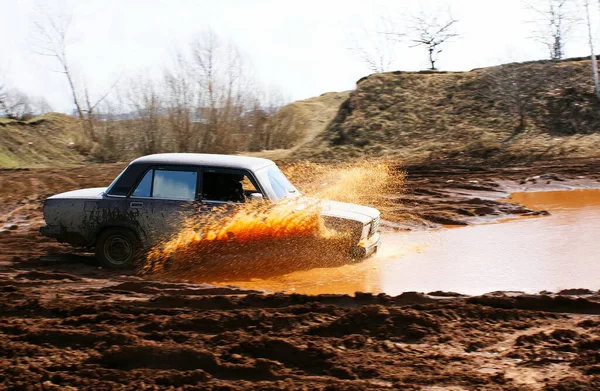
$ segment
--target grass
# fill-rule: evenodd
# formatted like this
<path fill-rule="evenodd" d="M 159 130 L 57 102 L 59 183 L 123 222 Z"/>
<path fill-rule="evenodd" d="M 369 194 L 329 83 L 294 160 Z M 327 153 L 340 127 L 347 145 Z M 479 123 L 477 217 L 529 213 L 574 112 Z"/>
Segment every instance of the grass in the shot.
<path fill-rule="evenodd" d="M 77 121 L 65 115 L 54 113 L 49 113 L 26 121 L 3 120 L 0 129 L 0 168 L 23 168 L 46 167 L 66 167 L 80 164 L 84 161 L 84 157 L 74 150 L 70 144 L 75 138 L 78 128 Z"/>
<path fill-rule="evenodd" d="M 14 123 L 19 122 L 15 120 L 3 117 L 0 117 L 0 123 L 1 125 Z"/>
<path fill-rule="evenodd" d="M 382 157 L 398 159 L 406 163 L 423 163 L 435 160 L 481 164 L 528 163 L 532 161 L 587 157 L 594 158 L 600 157 L 600 151 L 596 147 L 600 133 L 600 104 L 592 94 L 589 74 L 590 60 L 573 59 L 559 62 L 533 62 L 478 69 L 468 72 L 436 73 L 394 72 L 375 74 L 361 79 L 345 104 L 341 106 L 335 119 L 314 138 L 294 151 L 292 158 L 322 161 L 341 161 L 371 157 Z M 525 111 L 525 127 L 520 134 L 514 133 L 518 123 L 518 106 Z"/>

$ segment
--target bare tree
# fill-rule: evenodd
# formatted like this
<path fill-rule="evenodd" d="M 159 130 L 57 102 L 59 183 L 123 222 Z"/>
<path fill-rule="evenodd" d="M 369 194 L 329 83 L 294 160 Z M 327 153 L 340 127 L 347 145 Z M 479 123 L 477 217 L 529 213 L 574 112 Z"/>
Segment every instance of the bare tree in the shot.
<path fill-rule="evenodd" d="M 201 139 L 200 146 L 204 150 L 212 149 L 219 136 L 221 122 L 219 113 L 220 109 L 219 104 L 222 100 L 222 89 L 220 85 L 220 81 L 221 63 L 220 62 L 221 42 L 213 31 L 210 30 L 205 32 L 192 43 L 192 53 L 194 61 L 199 73 L 198 82 L 200 89 L 203 93 L 203 100 L 199 111 L 202 116 L 206 126 Z"/>
<path fill-rule="evenodd" d="M 92 141 L 96 141 L 97 137 L 94 130 L 94 113 L 99 104 L 104 101 L 116 84 L 116 82 L 103 94 L 97 98 L 91 99 L 88 88 L 85 83 L 81 86 L 76 82 L 73 70 L 68 55 L 68 48 L 72 42 L 70 39 L 70 28 L 72 20 L 72 15 L 68 13 L 53 14 L 46 9 L 38 6 L 37 15 L 37 19 L 34 20 L 35 31 L 32 44 L 32 51 L 36 54 L 45 57 L 53 58 L 57 63 L 59 68 L 53 71 L 64 74 L 68 83 L 72 99 L 75 106 L 78 117 L 86 134 Z"/>
<path fill-rule="evenodd" d="M 164 69 L 164 83 L 165 95 L 164 102 L 167 113 L 169 126 L 173 143 L 173 149 L 178 152 L 190 152 L 195 151 L 198 147 L 201 124 L 201 117 L 199 112 L 200 90 L 193 76 L 190 66 L 183 53 L 179 52 L 173 65 Z"/>
<path fill-rule="evenodd" d="M 458 20 L 453 18 L 449 9 L 445 16 L 435 12 L 428 14 L 424 11 L 410 17 L 409 28 L 411 39 L 414 43 L 413 47 L 417 46 L 421 46 L 425 47 L 428 53 L 428 58 L 430 66 L 429 70 L 436 70 L 436 63 L 442 50 L 441 46 L 450 40 L 459 36 L 455 29 Z"/>
<path fill-rule="evenodd" d="M 134 127 L 129 127 L 127 123 L 119 119 L 119 113 L 123 112 L 122 103 L 120 95 L 116 103 L 106 100 L 99 106 L 96 112 L 97 116 L 101 117 L 104 121 L 98 121 L 95 126 L 97 133 L 98 141 L 91 151 L 91 155 L 96 161 L 103 162 L 116 162 L 121 159 L 129 157 L 128 153 L 134 148 L 140 148 L 136 145 L 132 145 L 131 140 L 138 140 L 137 137 L 131 137 L 131 131 Z M 135 155 L 138 155 L 137 150 Z"/>
<path fill-rule="evenodd" d="M 588 41 L 591 54 L 592 73 L 592 77 L 594 89 L 594 92 L 597 98 L 600 99 L 600 90 L 598 74 L 597 56 L 595 54 L 593 38 L 593 28 L 590 16 L 589 5 L 589 0 L 584 0 L 583 4 L 585 9 L 587 29 L 588 29 Z"/>
<path fill-rule="evenodd" d="M 135 120 L 131 121 L 131 126 L 135 129 L 135 133 L 137 137 L 137 151 L 141 154 L 146 155 L 156 153 L 161 151 L 163 147 L 163 133 L 161 130 L 162 103 L 157 91 L 154 81 L 148 78 L 143 78 L 139 78 L 130 80 L 127 95 L 127 99 L 136 116 Z"/>
<path fill-rule="evenodd" d="M 396 51 L 398 43 L 402 40 L 405 34 L 397 31 L 393 28 L 393 24 L 386 18 L 380 17 L 372 30 L 363 26 L 359 34 L 354 34 L 352 41 L 352 45 L 349 49 L 357 59 L 366 65 L 369 70 L 376 73 L 380 73 L 390 71 L 392 66 L 396 59 Z"/>
<path fill-rule="evenodd" d="M 574 0 L 543 0 L 533 1 L 529 0 L 525 2 L 526 7 L 533 13 L 534 17 L 530 22 L 535 24 L 535 28 L 533 32 L 532 38 L 547 47 L 551 60 L 558 60 L 564 57 L 566 43 L 570 33 L 578 21 L 574 8 L 575 4 Z"/>
<path fill-rule="evenodd" d="M 244 60 L 236 46 L 232 43 L 222 42 L 213 31 L 207 31 L 196 39 L 191 46 L 192 57 L 195 70 L 195 77 L 198 83 L 201 98 L 198 111 L 203 123 L 199 146 L 200 150 L 209 150 L 222 153 L 233 152 L 242 144 L 240 136 L 247 137 L 247 131 L 243 128 L 244 124 L 243 117 L 251 101 L 251 82 L 247 75 L 247 71 Z"/>
<path fill-rule="evenodd" d="M 1 106 L 6 98 L 6 86 L 5 88 L 4 84 L 0 84 L 0 104 Z"/>
<path fill-rule="evenodd" d="M 267 150 L 291 147 L 293 143 L 299 139 L 302 135 L 291 126 L 293 119 L 294 113 L 291 109 L 285 113 L 281 113 L 282 108 L 286 105 L 287 102 L 282 92 L 278 88 L 272 87 L 266 93 L 262 93 L 256 98 L 255 103 L 249 113 L 248 118 L 249 122 L 247 126 L 251 127 L 254 131 L 249 144 L 249 149 L 253 151 Z"/>

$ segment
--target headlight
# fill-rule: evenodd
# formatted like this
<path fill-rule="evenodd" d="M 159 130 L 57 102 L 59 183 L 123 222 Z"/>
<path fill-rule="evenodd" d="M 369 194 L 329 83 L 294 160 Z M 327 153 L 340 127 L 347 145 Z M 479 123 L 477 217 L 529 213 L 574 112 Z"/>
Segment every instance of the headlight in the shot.
<path fill-rule="evenodd" d="M 363 239 L 367 238 L 371 228 L 371 224 L 368 224 L 363 227 L 361 235 L 361 239 Z"/>

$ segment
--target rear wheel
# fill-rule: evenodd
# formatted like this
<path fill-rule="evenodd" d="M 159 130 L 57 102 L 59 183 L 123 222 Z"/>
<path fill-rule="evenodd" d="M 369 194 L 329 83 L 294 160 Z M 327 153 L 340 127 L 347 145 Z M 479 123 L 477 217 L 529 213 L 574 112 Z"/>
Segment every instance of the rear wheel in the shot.
<path fill-rule="evenodd" d="M 133 267 L 141 251 L 141 244 L 135 233 L 127 229 L 121 228 L 111 228 L 102 232 L 98 238 L 96 245 L 96 256 L 103 266 L 114 269 L 128 269 Z"/>

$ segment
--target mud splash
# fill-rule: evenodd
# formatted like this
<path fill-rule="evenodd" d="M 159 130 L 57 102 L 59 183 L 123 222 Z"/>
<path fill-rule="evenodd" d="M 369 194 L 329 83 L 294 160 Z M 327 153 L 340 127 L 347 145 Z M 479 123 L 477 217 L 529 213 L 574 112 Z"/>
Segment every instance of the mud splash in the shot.
<path fill-rule="evenodd" d="M 303 193 L 315 198 L 374 206 L 378 208 L 389 206 L 389 200 L 384 194 L 397 193 L 402 191 L 405 181 L 405 173 L 395 164 L 388 162 L 363 161 L 365 162 L 328 165 L 306 162 L 291 164 L 283 169 L 292 182 L 302 183 L 300 187 Z"/>
<path fill-rule="evenodd" d="M 293 177 L 310 177 L 314 179 L 303 186 L 304 196 L 288 199 L 277 203 L 249 202 L 243 205 L 225 205 L 206 214 L 190 219 L 176 236 L 151 250 L 141 268 L 141 273 L 168 278 L 187 278 L 207 280 L 234 280 L 255 270 L 280 271 L 290 269 L 299 270 L 310 268 L 340 266 L 349 261 L 348 252 L 352 239 L 348 232 L 338 232 L 327 227 L 321 215 L 323 204 L 327 200 L 374 204 L 380 203 L 379 195 L 391 186 L 399 186 L 403 180 L 403 174 L 383 163 L 364 163 L 329 166 L 307 163 L 292 165 L 285 170 Z"/>
<path fill-rule="evenodd" d="M 196 220 L 190 220 L 177 236 L 167 242 L 152 249 L 147 258 L 147 262 L 142 268 L 143 273 L 173 278 L 198 278 L 202 276 L 222 279 L 230 275 L 239 275 L 256 268 L 272 267 L 283 259 L 294 258 L 296 263 L 301 262 L 307 263 L 318 255 L 326 254 L 330 257 L 342 257 L 343 249 L 348 247 L 350 238 L 346 235 L 326 228 L 320 215 L 321 203 L 315 199 L 303 199 L 285 201 L 278 204 L 247 204 L 233 212 L 226 206 L 207 215 L 201 216 Z"/>

